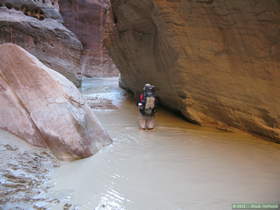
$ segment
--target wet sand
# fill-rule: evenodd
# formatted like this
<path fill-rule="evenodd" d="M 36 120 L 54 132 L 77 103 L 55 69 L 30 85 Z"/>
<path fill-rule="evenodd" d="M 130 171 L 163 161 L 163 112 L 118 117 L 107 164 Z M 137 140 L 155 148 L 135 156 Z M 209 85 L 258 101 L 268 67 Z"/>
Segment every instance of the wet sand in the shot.
<path fill-rule="evenodd" d="M 212 210 L 225 210 L 230 209 L 233 202 L 267 202 L 280 203 L 280 145 L 275 143 L 266 141 L 242 132 L 232 133 L 199 127 L 188 123 L 176 116 L 163 110 L 157 112 L 157 128 L 150 132 L 139 130 L 136 122 L 137 112 L 134 101 L 130 99 L 124 91 L 119 88 L 117 78 L 108 79 L 89 79 L 85 80 L 81 89 L 84 95 L 92 100 L 103 101 L 105 105 L 99 106 L 92 106 L 98 117 L 115 142 L 101 151 L 93 157 L 78 161 L 65 163 L 54 171 L 53 178 L 56 184 L 53 193 L 68 195 L 70 200 L 77 205 L 74 209 L 117 210 Z"/>

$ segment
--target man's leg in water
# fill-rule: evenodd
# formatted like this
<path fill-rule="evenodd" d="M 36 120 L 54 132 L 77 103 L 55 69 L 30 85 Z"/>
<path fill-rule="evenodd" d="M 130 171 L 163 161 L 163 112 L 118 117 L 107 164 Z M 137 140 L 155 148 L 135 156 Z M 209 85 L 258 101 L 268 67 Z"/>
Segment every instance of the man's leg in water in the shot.
<path fill-rule="evenodd" d="M 144 115 L 143 115 L 139 112 L 138 120 L 139 126 L 141 129 L 146 129 L 146 120 Z"/>
<path fill-rule="evenodd" d="M 155 121 L 154 116 L 150 116 L 146 118 L 146 128 L 149 129 L 153 129 L 155 126 Z"/>

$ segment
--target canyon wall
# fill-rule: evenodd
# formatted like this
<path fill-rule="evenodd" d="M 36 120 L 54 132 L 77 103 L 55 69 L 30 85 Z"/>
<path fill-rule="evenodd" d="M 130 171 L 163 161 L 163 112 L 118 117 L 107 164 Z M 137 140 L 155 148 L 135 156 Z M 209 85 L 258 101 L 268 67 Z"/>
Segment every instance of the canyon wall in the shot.
<path fill-rule="evenodd" d="M 106 43 L 113 59 L 120 71 L 121 75 L 120 85 L 136 93 L 141 90 L 145 83 L 152 83 L 158 87 L 158 95 L 162 104 L 170 108 L 181 112 L 188 120 L 201 125 L 213 126 L 224 129 L 235 127 L 270 138 L 275 141 L 280 142 L 280 28 L 280 2 L 276 0 L 236 0 L 232 1 L 220 0 L 111 0 L 115 27 L 113 32 Z"/>
<path fill-rule="evenodd" d="M 73 32 L 67 29 L 63 24 L 63 20 L 59 12 L 58 0 L 39 0 L 35 1 L 29 0 L 0 0 L 0 43 L 12 42 L 21 46 L 40 59 L 45 64 L 49 67 L 61 73 L 73 82 L 78 86 L 80 85 L 81 70 L 80 63 L 82 49 L 82 45 Z"/>
<path fill-rule="evenodd" d="M 61 15 L 63 16 L 65 26 L 75 33 L 81 42 L 82 42 L 83 48 L 81 60 L 81 69 L 82 75 L 89 76 L 118 76 L 118 71 L 116 67 L 109 56 L 107 51 L 103 44 L 103 40 L 107 35 L 108 30 L 106 30 L 112 26 L 112 19 L 110 15 L 110 7 L 109 0 L 101 0 L 103 1 L 95 0 L 70 0 L 60 0 L 59 2 Z"/>

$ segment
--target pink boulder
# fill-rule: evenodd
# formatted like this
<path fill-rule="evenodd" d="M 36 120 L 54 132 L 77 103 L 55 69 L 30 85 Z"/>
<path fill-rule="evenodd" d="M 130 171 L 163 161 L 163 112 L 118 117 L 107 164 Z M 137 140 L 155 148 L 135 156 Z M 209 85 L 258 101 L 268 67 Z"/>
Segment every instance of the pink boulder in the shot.
<path fill-rule="evenodd" d="M 73 160 L 88 157 L 94 154 L 103 147 L 110 144 L 112 140 L 104 130 L 94 115 L 76 87 L 62 75 L 42 64 L 39 60 L 17 45 L 11 44 L 4 44 L 0 46 L 0 128 L 4 129 L 18 136 L 33 145 L 44 147 L 48 147 L 59 159 L 66 160 Z"/>

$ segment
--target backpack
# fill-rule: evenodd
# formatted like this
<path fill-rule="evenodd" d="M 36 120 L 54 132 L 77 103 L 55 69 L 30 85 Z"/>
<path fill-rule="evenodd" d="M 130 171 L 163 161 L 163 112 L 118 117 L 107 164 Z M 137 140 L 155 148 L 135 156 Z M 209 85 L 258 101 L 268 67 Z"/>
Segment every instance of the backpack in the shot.
<path fill-rule="evenodd" d="M 156 101 L 155 96 L 151 93 L 147 93 L 145 97 L 144 98 L 144 111 L 145 115 L 151 115 L 149 116 L 153 115 L 155 107 L 155 103 Z"/>

